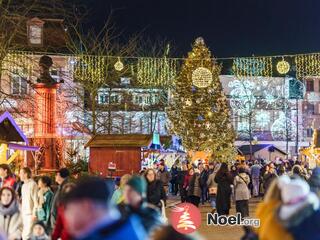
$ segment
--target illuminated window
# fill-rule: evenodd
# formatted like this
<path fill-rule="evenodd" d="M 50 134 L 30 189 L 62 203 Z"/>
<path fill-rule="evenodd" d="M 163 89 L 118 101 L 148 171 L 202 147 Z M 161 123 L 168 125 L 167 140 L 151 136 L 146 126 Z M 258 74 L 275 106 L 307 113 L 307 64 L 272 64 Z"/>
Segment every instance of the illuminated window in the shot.
<path fill-rule="evenodd" d="M 27 78 L 26 74 L 18 70 L 15 70 L 11 75 L 11 93 L 15 95 L 23 95 L 27 94 L 28 87 Z"/>
<path fill-rule="evenodd" d="M 31 20 L 27 22 L 27 26 L 28 40 L 29 45 L 37 45 L 42 46 L 43 44 L 43 28 L 44 22 L 38 18 L 32 18 Z"/>

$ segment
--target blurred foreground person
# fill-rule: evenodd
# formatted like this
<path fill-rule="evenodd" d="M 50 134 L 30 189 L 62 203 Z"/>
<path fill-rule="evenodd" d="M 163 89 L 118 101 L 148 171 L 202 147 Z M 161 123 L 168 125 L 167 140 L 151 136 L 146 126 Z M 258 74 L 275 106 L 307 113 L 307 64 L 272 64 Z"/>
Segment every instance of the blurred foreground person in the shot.
<path fill-rule="evenodd" d="M 320 197 L 320 167 L 315 167 L 317 168 L 313 169 L 311 176 L 308 180 L 308 182 L 310 186 L 310 190 L 318 195 L 319 199 Z"/>
<path fill-rule="evenodd" d="M 112 196 L 111 200 L 113 204 L 118 204 L 122 203 L 124 199 L 123 190 L 128 181 L 131 177 L 131 175 L 130 174 L 126 174 L 121 177 L 119 186 L 114 192 Z"/>
<path fill-rule="evenodd" d="M 316 194 L 310 191 L 310 188 L 306 181 L 299 178 L 295 178 L 291 179 L 287 176 L 281 176 L 278 183 L 281 193 L 282 203 L 277 212 L 278 218 L 281 223 L 291 234 L 295 240 L 320 240 L 320 201 Z"/>
<path fill-rule="evenodd" d="M 3 187 L 0 191 L 0 228 L 7 236 L 9 240 L 17 239 L 21 239 L 22 229 L 22 220 L 20 212 L 18 203 L 13 189 L 9 187 Z"/>
<path fill-rule="evenodd" d="M 146 232 L 149 233 L 156 227 L 163 224 L 160 213 L 158 208 L 153 205 L 146 202 L 145 199 L 146 194 L 147 186 L 146 182 L 144 178 L 139 176 L 133 176 L 128 182 L 124 188 L 124 205 L 120 205 L 120 211 L 123 217 L 128 217 L 132 214 L 137 215 L 141 221 L 141 223 L 144 227 Z"/>
<path fill-rule="evenodd" d="M 277 178 L 271 182 L 263 200 L 258 206 L 256 210 L 256 217 L 260 219 L 260 228 L 255 229 L 260 240 L 277 240 L 275 239 L 284 240 L 293 240 L 292 236 L 282 225 L 277 218 L 276 209 L 278 209 L 282 202 L 281 199 L 281 193 L 279 188 Z"/>
<path fill-rule="evenodd" d="M 63 188 L 61 189 L 61 193 L 60 204 L 58 207 L 56 222 L 55 226 L 53 230 L 52 236 L 52 240 L 59 240 L 57 239 L 64 240 L 68 240 L 72 239 L 69 233 L 66 228 L 66 222 L 64 214 L 64 200 L 66 196 L 66 194 L 70 192 L 76 185 L 72 182 L 67 182 L 69 183 L 64 184 Z"/>
<path fill-rule="evenodd" d="M 96 177 L 87 177 L 82 179 L 77 183 L 75 188 L 70 191 L 66 196 L 65 201 L 65 214 L 66 224 L 69 232 L 75 239 L 88 240 L 108 240 L 106 239 L 115 240 L 128 240 L 126 239 L 135 240 L 146 239 L 146 233 L 137 216 L 132 215 L 126 219 L 121 219 L 121 216 L 118 210 L 113 207 L 110 200 L 112 191 L 105 181 Z"/>
<path fill-rule="evenodd" d="M 197 233 L 187 234 L 182 234 L 178 232 L 170 225 L 166 226 L 164 226 L 159 228 L 154 231 L 150 237 L 151 240 L 203 240 L 203 238 L 199 235 Z"/>
<path fill-rule="evenodd" d="M 32 233 L 32 235 L 30 239 L 31 240 L 48 240 L 50 239 L 46 232 L 46 228 L 43 222 L 41 221 L 36 222 L 33 226 Z"/>

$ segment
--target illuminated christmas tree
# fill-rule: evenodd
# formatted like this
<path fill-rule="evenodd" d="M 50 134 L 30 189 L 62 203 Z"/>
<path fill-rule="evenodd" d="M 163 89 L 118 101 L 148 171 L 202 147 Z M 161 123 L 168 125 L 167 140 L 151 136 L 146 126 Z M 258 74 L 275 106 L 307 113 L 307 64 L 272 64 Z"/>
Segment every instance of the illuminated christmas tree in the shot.
<path fill-rule="evenodd" d="M 169 124 L 170 130 L 176 135 L 181 137 L 183 146 L 188 150 L 199 151 L 212 151 L 215 160 L 227 161 L 232 159 L 234 155 L 234 144 L 235 134 L 229 118 L 229 109 L 226 98 L 222 90 L 222 86 L 219 77 L 221 68 L 211 56 L 210 50 L 206 46 L 202 38 L 198 38 L 195 42 L 192 50 L 189 54 L 175 82 L 175 86 L 170 97 L 170 105 L 167 112 L 170 121 Z"/>

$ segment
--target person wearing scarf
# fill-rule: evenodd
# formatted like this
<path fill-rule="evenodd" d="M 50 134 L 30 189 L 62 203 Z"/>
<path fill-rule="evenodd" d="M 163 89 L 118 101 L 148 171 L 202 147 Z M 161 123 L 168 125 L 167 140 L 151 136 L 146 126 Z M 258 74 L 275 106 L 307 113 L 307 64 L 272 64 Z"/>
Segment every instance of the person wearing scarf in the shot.
<path fill-rule="evenodd" d="M 0 228 L 4 231 L 7 236 L 9 240 L 21 239 L 22 229 L 22 220 L 20 212 L 18 203 L 13 189 L 9 187 L 4 187 L 0 189 Z"/>

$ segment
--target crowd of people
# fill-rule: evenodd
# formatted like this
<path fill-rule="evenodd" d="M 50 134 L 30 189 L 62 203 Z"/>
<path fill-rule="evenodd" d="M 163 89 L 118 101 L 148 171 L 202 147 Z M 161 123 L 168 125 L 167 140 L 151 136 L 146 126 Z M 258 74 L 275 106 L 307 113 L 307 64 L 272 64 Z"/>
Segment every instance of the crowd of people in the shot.
<path fill-rule="evenodd" d="M 165 165 L 160 166 L 158 170 L 150 169 L 135 175 L 124 174 L 120 179 L 107 179 L 91 176 L 75 179 L 65 167 L 55 173 L 54 180 L 47 175 L 33 176 L 31 170 L 26 167 L 21 169 L 18 175 L 13 174 L 9 166 L 5 164 L 0 164 L 0 176 L 1 180 L 0 197 L 0 239 L 46 240 L 93 239 L 127 239 L 130 235 L 130 239 L 158 239 L 193 239 L 193 236 L 185 236 L 174 231 L 172 227 L 168 225 L 164 207 L 166 203 L 168 187 L 165 183 L 169 178 L 166 174 Z M 175 233 L 169 236 L 168 232 Z"/>
<path fill-rule="evenodd" d="M 42 240 L 51 239 L 55 240 L 82 239 L 127 239 L 129 235 L 131 239 L 200 239 L 200 235 L 183 235 L 175 231 L 168 223 L 165 208 L 169 195 L 176 199 L 180 198 L 181 202 L 188 202 L 198 207 L 206 204 L 212 207 L 212 212 L 221 215 L 229 215 L 233 200 L 236 212 L 241 213 L 242 218 L 249 217 L 249 199 L 253 197 L 264 200 L 258 205 L 256 216 L 261 219 L 261 227 L 257 229 L 246 228 L 245 239 L 320 239 L 320 203 L 319 199 L 320 187 L 320 171 L 317 167 L 313 172 L 309 170 L 308 166 L 298 161 L 278 161 L 267 163 L 261 160 L 253 161 L 237 161 L 232 164 L 213 162 L 207 163 L 200 161 L 196 164 L 187 161 L 175 162 L 170 170 L 162 160 L 152 168 L 143 170 L 136 174 L 125 174 L 119 179 L 104 179 L 97 177 L 89 176 L 78 179 L 73 178 L 67 168 L 61 168 L 52 178 L 47 175 L 33 176 L 31 170 L 26 167 L 21 169 L 18 175 L 13 174 L 9 166 L 5 164 L 0 164 L 0 176 L 1 180 L 0 197 L 0 232 L 4 239 Z M 309 228 L 311 223 L 316 224 L 316 228 Z M 301 236 L 301 228 L 306 229 Z"/>

